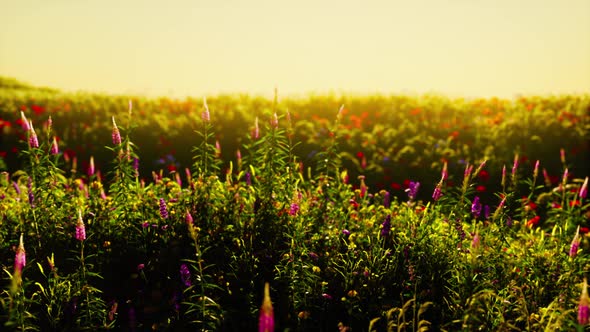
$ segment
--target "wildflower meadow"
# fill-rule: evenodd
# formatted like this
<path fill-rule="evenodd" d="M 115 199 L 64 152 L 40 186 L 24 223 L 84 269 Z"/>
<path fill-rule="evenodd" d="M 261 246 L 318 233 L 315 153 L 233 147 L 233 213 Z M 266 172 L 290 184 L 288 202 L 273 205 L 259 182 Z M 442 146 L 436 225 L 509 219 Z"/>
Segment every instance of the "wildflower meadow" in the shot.
<path fill-rule="evenodd" d="M 0 259 L 0 322 L 6 331 L 475 331 L 582 331 L 588 329 L 590 314 L 587 279 L 590 266 L 590 207 L 588 195 L 590 120 L 590 96 L 524 97 L 510 101 L 498 99 L 454 100 L 438 96 L 310 96 L 306 99 L 269 99 L 245 96 L 221 96 L 185 101 L 63 92 L 3 79 L 0 94 Z"/>

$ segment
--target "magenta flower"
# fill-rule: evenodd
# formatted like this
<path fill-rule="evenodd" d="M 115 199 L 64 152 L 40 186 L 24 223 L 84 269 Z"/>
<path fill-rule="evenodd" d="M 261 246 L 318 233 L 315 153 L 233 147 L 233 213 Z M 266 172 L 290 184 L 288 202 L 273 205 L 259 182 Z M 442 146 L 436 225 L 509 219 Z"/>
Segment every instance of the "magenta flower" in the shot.
<path fill-rule="evenodd" d="M 586 177 L 581 188 L 580 187 L 579 196 L 581 199 L 585 199 L 587 197 L 588 185 L 588 177 Z"/>
<path fill-rule="evenodd" d="M 541 161 L 537 160 L 534 167 L 533 173 L 533 177 L 536 179 L 538 175 L 538 173 L 540 162 Z"/>
<path fill-rule="evenodd" d="M 203 122 L 208 123 L 210 122 L 210 114 L 207 103 L 206 98 L 205 96 L 203 99 L 204 106 L 204 110 L 201 115 Z"/>
<path fill-rule="evenodd" d="M 120 145 L 121 143 L 121 139 L 120 132 L 115 121 L 114 115 L 112 118 L 113 127 L 112 132 L 112 139 L 113 145 Z"/>
<path fill-rule="evenodd" d="M 31 129 L 30 128 L 29 122 L 25 115 L 23 111 L 21 111 L 21 124 L 24 131 L 27 132 Z"/>
<path fill-rule="evenodd" d="M 578 225 L 576 233 L 571 243 L 569 252 L 569 256 L 570 258 L 574 258 L 577 254 L 581 240 L 579 234 L 580 225 L 579 227 Z"/>
<path fill-rule="evenodd" d="M 503 165 L 502 172 L 501 184 L 504 188 L 505 187 L 506 181 L 506 165 Z"/>
<path fill-rule="evenodd" d="M 584 280 L 582 288 L 582 293 L 579 301 L 578 308 L 578 323 L 581 325 L 587 325 L 589 321 L 590 314 L 589 303 L 590 305 L 590 300 L 588 296 L 587 287 L 587 280 L 585 277 Z"/>
<path fill-rule="evenodd" d="M 514 158 L 513 168 L 512 169 L 512 174 L 511 172 L 513 179 L 516 175 L 516 172 L 519 165 L 519 157 L 517 153 Z"/>
<path fill-rule="evenodd" d="M 264 294 L 263 302 L 260 310 L 259 319 L 259 327 L 258 332 L 274 332 L 274 315 L 272 303 L 270 296 L 270 291 L 269 282 L 265 283 Z"/>
<path fill-rule="evenodd" d="M 82 217 L 81 210 L 78 210 L 78 220 L 76 226 L 75 234 L 75 238 L 79 241 L 84 241 L 86 238 L 85 226 Z"/>
<path fill-rule="evenodd" d="M 560 157 L 562 164 L 565 164 L 566 162 L 565 151 L 562 147 L 560 150 Z"/>
<path fill-rule="evenodd" d="M 435 202 L 439 200 L 442 197 L 441 184 L 440 182 L 435 188 L 433 193 L 432 196 L 432 197 Z"/>
<path fill-rule="evenodd" d="M 54 137 L 52 142 L 50 151 L 51 155 L 55 155 L 59 154 L 59 148 L 58 143 L 56 137 Z"/>
<path fill-rule="evenodd" d="M 259 131 L 258 117 L 256 117 L 255 120 L 255 125 L 254 130 L 252 134 L 252 139 L 254 140 L 258 139 L 260 134 Z"/>
<path fill-rule="evenodd" d="M 14 265 L 15 273 L 20 275 L 23 269 L 26 264 L 26 252 L 24 246 L 23 235 L 21 232 L 19 243 L 19 245 L 16 252 Z"/>
<path fill-rule="evenodd" d="M 271 120 L 271 127 L 275 128 L 273 129 L 278 129 L 278 117 L 276 112 L 275 112 L 272 117 Z"/>
<path fill-rule="evenodd" d="M 294 202 L 290 205 L 289 214 L 289 215 L 294 216 L 297 214 L 300 208 L 298 204 Z"/>
<path fill-rule="evenodd" d="M 185 220 L 188 226 L 193 226 L 194 223 L 193 218 L 189 211 L 186 212 Z"/>
<path fill-rule="evenodd" d="M 94 160 L 93 156 L 90 157 L 89 165 L 87 170 L 87 174 L 89 178 L 90 177 L 94 175 L 95 171 L 95 167 Z"/>
<path fill-rule="evenodd" d="M 160 197 L 159 202 L 159 206 L 160 214 L 163 219 L 167 219 L 169 216 L 167 209 L 166 203 L 164 199 Z"/>
<path fill-rule="evenodd" d="M 447 162 L 445 162 L 443 166 L 443 168 L 441 174 L 441 181 L 446 181 L 448 177 L 448 169 Z"/>
<path fill-rule="evenodd" d="M 30 148 L 39 148 L 39 143 L 37 135 L 33 127 L 32 123 L 30 123 L 29 145 Z"/>

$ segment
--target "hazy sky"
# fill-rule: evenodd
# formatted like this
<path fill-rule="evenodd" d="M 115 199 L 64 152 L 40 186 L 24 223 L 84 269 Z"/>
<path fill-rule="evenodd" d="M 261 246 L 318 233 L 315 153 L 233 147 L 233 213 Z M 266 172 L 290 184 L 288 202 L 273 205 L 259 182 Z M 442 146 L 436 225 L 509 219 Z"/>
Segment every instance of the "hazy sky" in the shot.
<path fill-rule="evenodd" d="M 434 1 L 358 0 L 313 0 L 280 1 L 253 0 L 133 1 L 95 0 L 12 1 L 0 0 L 0 75 L 12 76 L 30 83 L 74 90 L 175 96 L 213 94 L 224 92 L 242 92 L 270 95 L 277 86 L 280 95 L 303 94 L 310 92 L 399 93 L 439 93 L 457 96 L 489 96 L 512 97 L 518 94 L 590 93 L 590 0 L 444 0 Z"/>

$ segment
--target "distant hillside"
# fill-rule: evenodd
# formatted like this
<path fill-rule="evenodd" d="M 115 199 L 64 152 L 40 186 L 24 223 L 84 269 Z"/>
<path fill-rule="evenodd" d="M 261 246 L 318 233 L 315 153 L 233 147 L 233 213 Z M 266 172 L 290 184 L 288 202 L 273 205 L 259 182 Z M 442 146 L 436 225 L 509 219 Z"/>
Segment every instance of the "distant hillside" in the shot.
<path fill-rule="evenodd" d="M 48 87 L 41 87 L 32 85 L 28 83 L 23 82 L 15 78 L 10 77 L 0 76 L 0 89 L 28 90 L 37 90 L 45 92 L 50 92 L 54 93 L 61 92 L 57 89 Z"/>

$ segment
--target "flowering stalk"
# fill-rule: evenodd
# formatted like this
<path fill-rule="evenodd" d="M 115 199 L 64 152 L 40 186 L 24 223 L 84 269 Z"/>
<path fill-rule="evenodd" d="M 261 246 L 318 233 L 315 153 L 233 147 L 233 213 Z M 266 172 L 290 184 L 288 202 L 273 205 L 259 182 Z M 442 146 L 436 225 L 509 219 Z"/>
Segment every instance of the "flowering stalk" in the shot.
<path fill-rule="evenodd" d="M 79 241 L 84 241 L 86 238 L 85 226 L 83 220 L 81 212 L 81 210 L 78 210 L 78 218 L 76 226 L 75 234 L 75 238 Z"/>
<path fill-rule="evenodd" d="M 160 197 L 159 202 L 159 208 L 160 214 L 163 219 L 167 219 L 169 216 L 167 209 L 166 203 L 164 199 Z"/>
<path fill-rule="evenodd" d="M 263 302 L 260 310 L 259 319 L 259 327 L 258 332 L 274 332 L 274 314 L 271 300 L 270 296 L 269 283 L 265 283 L 264 294 Z"/>
<path fill-rule="evenodd" d="M 579 302 L 578 307 L 578 323 L 581 325 L 587 325 L 589 321 L 590 311 L 589 304 L 590 306 L 590 300 L 588 296 L 587 287 L 587 280 L 588 279 L 584 278 L 582 289 L 582 291 Z"/>
<path fill-rule="evenodd" d="M 18 247 L 16 253 L 15 257 L 14 270 L 14 274 L 20 276 L 24 267 L 25 267 L 26 263 L 26 252 L 24 247 L 23 234 L 21 233 Z"/>
<path fill-rule="evenodd" d="M 115 145 L 116 146 L 121 144 L 121 137 L 120 132 L 115 121 L 114 115 L 112 118 L 113 127 L 112 132 L 112 139 L 113 145 Z"/>
<path fill-rule="evenodd" d="M 59 153 L 59 148 L 58 143 L 56 137 L 53 137 L 53 139 L 50 150 L 50 154 L 53 155 L 58 155 Z"/>
<path fill-rule="evenodd" d="M 588 177 L 586 177 L 579 191 L 579 197 L 580 199 L 584 199 L 587 197 L 588 185 Z"/>
<path fill-rule="evenodd" d="M 574 258 L 577 254 L 581 240 L 579 234 L 580 225 L 579 227 L 578 225 L 576 233 L 571 243 L 569 252 L 569 256 L 570 258 Z"/>
<path fill-rule="evenodd" d="M 39 148 L 39 143 L 37 135 L 31 121 L 30 125 L 29 136 L 29 147 L 32 148 Z"/>

